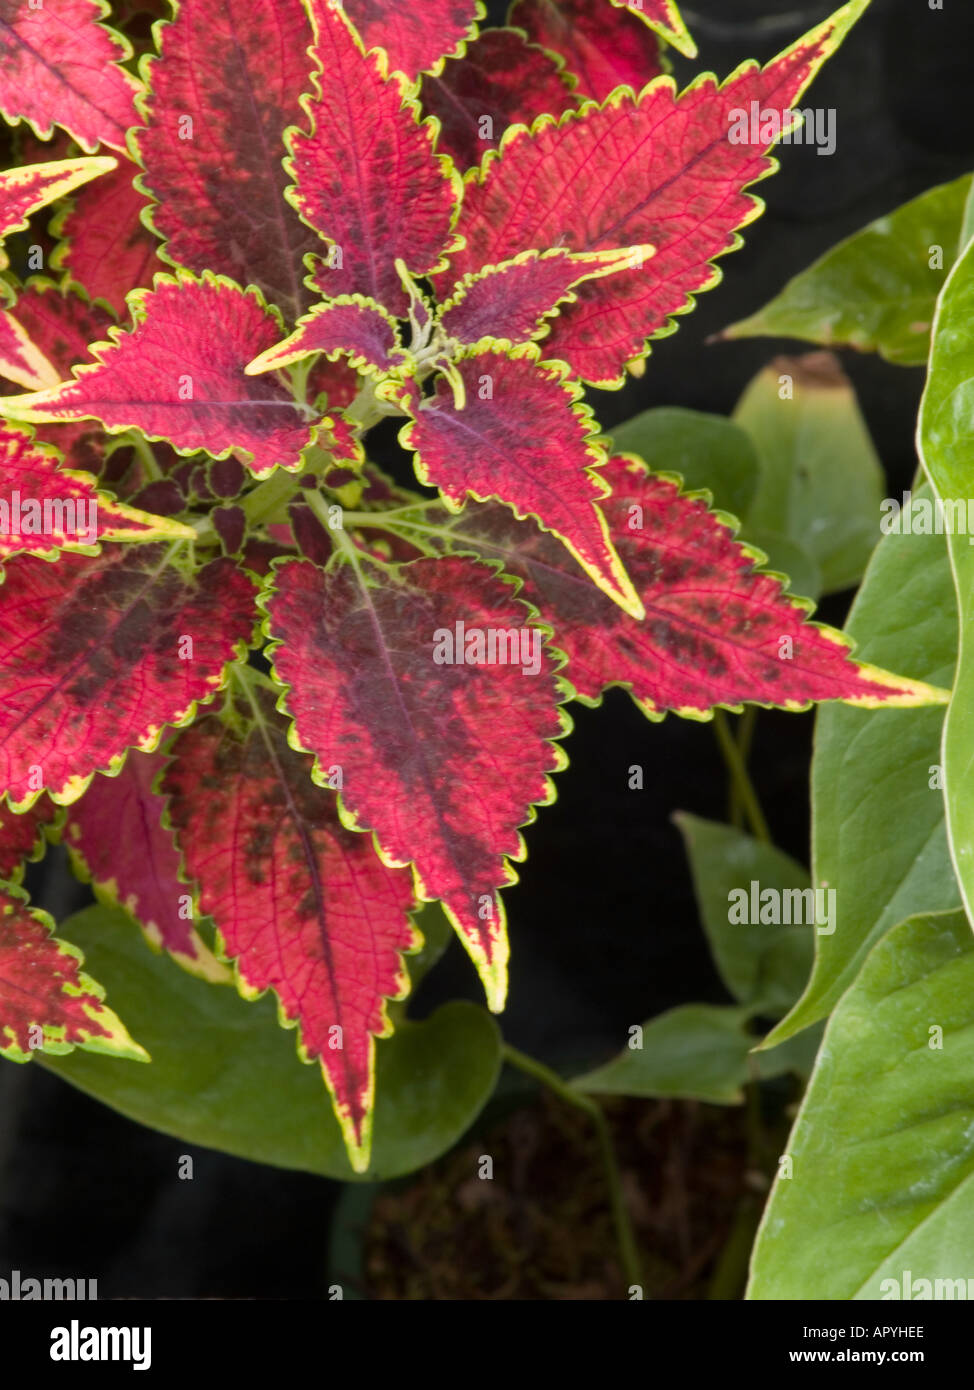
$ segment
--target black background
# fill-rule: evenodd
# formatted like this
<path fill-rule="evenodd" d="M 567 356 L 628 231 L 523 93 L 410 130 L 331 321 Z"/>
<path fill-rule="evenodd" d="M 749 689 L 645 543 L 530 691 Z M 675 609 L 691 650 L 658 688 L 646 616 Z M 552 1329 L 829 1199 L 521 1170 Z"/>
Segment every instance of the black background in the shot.
<path fill-rule="evenodd" d="M 669 718 L 658 726 L 645 720 L 622 692 L 613 691 L 597 711 L 574 705 L 569 769 L 558 777 L 558 799 L 526 833 L 529 857 L 507 898 L 512 946 L 512 988 L 502 1027 L 511 1043 L 560 1067 L 589 1066 L 617 1050 L 630 1024 L 681 1002 L 726 998 L 705 950 L 679 836 L 669 820 L 675 809 L 725 819 L 725 777 L 710 726 Z M 0 1271 L 98 1278 L 100 1297 L 313 1296 L 325 1287 L 330 1213 L 340 1187 L 317 1178 L 253 1165 L 143 1130 L 34 1066 L 0 1065 Z M 942 12 L 922 0 L 877 0 L 817 80 L 810 101 L 837 110 L 837 149 L 826 159 L 808 145 L 782 149 L 782 170 L 758 187 L 768 212 L 745 232 L 746 247 L 721 261 L 724 279 L 651 355 L 644 378 L 615 393 L 589 393 L 606 428 L 649 406 L 669 404 L 727 413 L 754 372 L 787 344 L 770 341 L 705 345 L 708 336 L 761 304 L 835 241 L 923 190 L 974 167 L 971 85 L 974 9 L 966 0 L 945 0 Z M 831 3 L 773 5 L 770 0 L 696 0 L 682 9 L 702 51 L 696 63 L 675 62 L 681 84 L 705 67 L 724 77 L 744 58 L 768 59 L 835 8 Z M 808 775 L 813 717 L 760 713 L 754 752 L 755 782 L 778 844 L 807 862 Z M 895 494 L 908 487 L 916 466 L 912 435 L 924 375 L 847 352 L 844 358 Z M 481 997 L 466 955 L 455 944 L 422 987 L 414 1007 L 424 1013 L 447 997 Z M 54 855 L 30 881 L 37 900 L 57 915 L 87 900 Z M 176 1181 L 178 1153 L 195 1154 L 195 1181 Z M 829 601 L 821 616 L 841 626 L 848 598 Z M 645 767 L 645 790 L 628 789 L 628 767 Z"/>

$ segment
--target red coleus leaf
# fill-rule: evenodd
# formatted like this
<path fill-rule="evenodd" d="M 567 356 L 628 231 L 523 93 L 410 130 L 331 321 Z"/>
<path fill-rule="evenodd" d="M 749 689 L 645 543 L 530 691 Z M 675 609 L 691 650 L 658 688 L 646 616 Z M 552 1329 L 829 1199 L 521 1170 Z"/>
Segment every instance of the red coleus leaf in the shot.
<path fill-rule="evenodd" d="M 49 389 L 70 374 L 72 366 L 89 358 L 87 345 L 103 336 L 112 323 L 110 315 L 98 306 L 89 304 L 76 293 L 60 290 L 52 281 L 39 277 L 32 277 L 17 299 L 14 317 L 28 337 L 34 352 L 42 356 L 52 376 L 40 389 Z M 44 423 L 35 429 L 38 438 L 57 447 L 68 466 L 99 474 L 103 468 L 105 437 L 100 427 L 93 421 L 62 424 Z M 0 374 L 18 380 L 6 368 L 12 364 L 0 364 Z"/>
<path fill-rule="evenodd" d="M 688 32 L 674 0 L 610 0 L 613 6 L 625 9 L 644 22 L 687 57 L 693 59 L 697 53 L 697 46 Z"/>
<path fill-rule="evenodd" d="M 142 222 L 142 214 L 149 208 L 149 202 L 132 183 L 138 168 L 124 159 L 119 167 L 80 192 L 65 215 L 57 219 L 52 230 L 62 239 L 51 262 L 55 269 L 66 271 L 69 281 L 81 287 L 90 299 L 106 301 L 118 319 L 127 318 L 126 296 L 131 290 L 151 286 L 154 274 L 165 268 L 157 253 L 159 242 Z"/>
<path fill-rule="evenodd" d="M 357 467 L 364 461 L 364 449 L 355 425 L 339 412 L 333 411 L 330 415 L 323 416 L 316 433 L 316 442 L 329 449 L 335 462 L 339 464 L 347 463 Z"/>
<path fill-rule="evenodd" d="M 0 241 L 12 232 L 23 229 L 32 213 L 70 192 L 87 181 L 115 169 L 117 161 L 111 157 L 73 159 L 28 165 L 0 172 Z M 0 270 L 8 266 L 8 259 L 0 246 Z"/>
<path fill-rule="evenodd" d="M 758 217 L 763 204 L 743 190 L 775 168 L 766 153 L 779 133 L 793 125 L 793 105 L 861 12 L 867 0 L 853 1 L 762 69 L 748 62 L 721 87 L 707 74 L 678 96 L 672 79 L 660 78 L 636 97 L 622 91 L 603 107 L 591 107 L 510 135 L 502 152 L 489 158 L 467 186 L 458 231 L 467 242 L 451 263 L 458 276 L 535 247 L 563 245 L 576 252 L 644 242 L 654 245 L 657 253 L 639 269 L 582 287 L 553 329 L 549 350 L 586 380 L 605 386 L 619 385 L 624 363 L 645 353 L 648 339 L 674 330 L 669 318 L 692 307 L 691 295 L 713 286 L 721 278 L 712 260 L 741 244 L 736 230 Z M 772 116 L 759 143 L 736 143 L 741 113 L 750 114 L 753 103 Z"/>
<path fill-rule="evenodd" d="M 300 320 L 294 333 L 253 360 L 246 368 L 248 376 L 287 366 L 315 352 L 323 352 L 331 361 L 343 356 L 355 370 L 385 373 L 407 357 L 401 348 L 397 324 L 382 306 L 360 295 L 340 297 L 315 307 Z"/>
<path fill-rule="evenodd" d="M 135 426 L 151 439 L 167 439 L 180 454 L 204 449 L 213 457 L 235 451 L 260 478 L 277 466 L 295 470 L 312 433 L 307 414 L 276 379 L 248 377 L 243 370 L 257 349 L 269 348 L 279 337 L 279 320 L 265 307 L 256 291 L 246 291 L 206 273 L 200 280 L 181 272 L 177 277 L 159 276 L 154 291 L 139 292 L 131 301 L 135 326 L 130 333 L 111 328 L 112 342 L 90 345 L 95 364 L 76 368 L 74 379 L 53 390 L 5 401 L 5 413 L 15 419 L 58 422 L 88 418 L 99 419 L 112 434 Z"/>
<path fill-rule="evenodd" d="M 58 384 L 68 375 L 72 366 L 89 359 L 88 345 L 108 331 L 112 324 L 111 316 L 101 307 L 87 302 L 76 292 L 60 289 L 53 281 L 35 275 L 19 293 L 15 308 L 16 316 L 35 345 L 44 355 L 56 372 Z"/>
<path fill-rule="evenodd" d="M 357 372 L 344 360 L 329 361 L 326 357 L 319 357 L 309 373 L 307 399 L 313 401 L 323 394 L 330 409 L 341 409 L 349 405 L 354 399 L 361 383 Z"/>
<path fill-rule="evenodd" d="M 354 293 L 366 294 L 398 317 L 405 317 L 408 301 L 394 264 L 400 258 L 415 275 L 435 270 L 452 241 L 450 234 L 462 189 L 450 160 L 433 154 L 434 125 L 419 121 L 414 89 L 399 76 L 387 80 L 379 53 L 364 54 L 340 9 L 330 7 L 327 0 L 309 0 L 314 27 L 315 95 L 303 101 L 309 130 L 289 133 L 290 168 L 296 183 L 288 195 L 304 219 L 333 245 L 314 276 L 316 285 L 327 298 Z"/>
<path fill-rule="evenodd" d="M 96 480 L 88 474 L 63 469 L 54 451 L 35 442 L 27 435 L 0 422 L 0 562 L 20 552 L 54 560 L 60 551 L 77 550 L 94 555 L 101 540 L 147 541 L 165 539 L 193 539 L 195 533 L 189 528 L 123 505 L 97 489 Z"/>
<path fill-rule="evenodd" d="M 528 43 L 520 32 L 509 29 L 492 29 L 481 34 L 460 57 L 446 61 L 438 75 L 426 74 L 421 83 L 421 99 L 424 111 L 439 119 L 438 147 L 450 153 L 461 169 L 478 164 L 487 150 L 497 147 L 507 127 L 516 123 L 528 124 L 543 112 L 559 115 L 574 104 L 555 57 Z"/>
<path fill-rule="evenodd" d="M 439 313 L 443 331 L 460 344 L 473 345 L 488 338 L 514 344 L 540 337 L 550 330 L 543 320 L 557 313 L 560 304 L 576 300 L 571 289 L 587 280 L 625 271 L 651 253 L 652 247 L 639 247 L 577 255 L 561 248 L 544 252 L 528 251 L 497 266 L 489 266 L 463 278 Z"/>
<path fill-rule="evenodd" d="M 152 545 L 109 548 L 96 558 L 66 554 L 52 565 L 25 556 L 7 563 L 0 616 L 0 786 L 16 808 L 29 806 L 43 787 L 62 805 L 80 797 L 95 771 L 118 771 L 128 748 L 154 749 L 165 724 L 178 725 L 192 717 L 196 702 L 207 699 L 219 687 L 225 664 L 246 647 L 253 630 L 253 589 L 251 580 L 228 559 L 214 560 L 189 578 L 171 564 L 170 547 Z"/>
<path fill-rule="evenodd" d="M 224 955 L 235 960 L 239 989 L 251 999 L 272 988 L 280 1000 L 282 1024 L 300 1027 L 300 1055 L 304 1061 L 319 1061 L 356 1171 L 368 1167 L 374 1092 L 374 1038 L 392 1033 L 383 999 L 403 997 L 409 985 L 399 953 L 414 949 L 420 940 L 407 915 L 414 902 L 410 874 L 382 863 L 369 840 L 342 827 L 333 794 L 310 781 L 312 759 L 288 747 L 286 723 L 274 711 L 272 698 L 254 696 L 253 709 L 240 705 L 230 728 L 215 716 L 206 717 L 176 739 L 162 788 L 170 795 L 170 814 L 190 874 L 199 880 L 199 907 L 215 921 Z"/>
<path fill-rule="evenodd" d="M 315 753 L 317 780 L 341 778 L 340 804 L 346 825 L 373 833 L 386 863 L 414 865 L 417 895 L 424 901 L 440 899 L 482 976 L 491 1009 L 504 1006 L 508 949 L 502 904 L 496 889 L 516 880 L 508 860 L 525 857 L 517 828 L 533 817 L 533 806 L 553 799 L 548 774 L 564 765 L 554 741 L 563 731 L 559 686 L 539 629 L 529 626 L 529 611 L 491 568 L 464 557 L 415 561 L 375 588 L 348 566 L 325 573 L 307 561 L 285 561 L 275 570 L 275 591 L 266 602 L 277 676 L 289 687 L 286 702 L 299 744 Z"/>
<path fill-rule="evenodd" d="M 0 315 L 0 376 L 30 390 L 42 390 L 57 385 L 61 376 L 36 345 L 14 314 L 4 310 Z"/>
<path fill-rule="evenodd" d="M 188 970 L 210 980 L 226 980 L 227 972 L 213 956 L 193 927 L 192 896 L 180 878 L 180 860 L 170 828 L 163 824 L 164 798 L 153 790 L 153 782 L 166 764 L 162 754 L 144 754 L 132 751 L 116 777 L 95 776 L 83 797 L 68 810 L 64 834 L 73 862 L 85 880 L 91 882 L 101 900 L 121 905 L 136 919 L 152 946 L 165 949 Z M 46 797 L 38 805 L 52 805 Z"/>
<path fill-rule="evenodd" d="M 7 884 L 19 882 L 22 876 L 24 862 L 39 857 L 39 852 L 45 843 L 44 829 L 53 823 L 59 813 L 58 808 L 46 796 L 41 798 L 29 809 L 19 814 L 14 813 L 6 804 L 0 802 L 0 882 Z"/>
<path fill-rule="evenodd" d="M 114 1012 L 103 1003 L 105 991 L 81 970 L 83 956 L 76 948 L 53 936 L 53 921 L 46 913 L 30 909 L 22 892 L 8 887 L 0 891 L 0 1056 L 13 1061 L 28 1062 L 37 1050 L 62 1055 L 76 1046 L 133 1060 L 149 1061 L 148 1055 L 133 1041 Z"/>
<path fill-rule="evenodd" d="M 363 42 L 364 49 L 382 48 L 387 55 L 389 71 L 398 70 L 411 80 L 424 70 L 433 68 L 447 55 L 455 53 L 464 39 L 472 39 L 476 33 L 476 20 L 484 17 L 485 10 L 480 0 L 425 0 L 422 6 L 403 5 L 397 0 L 344 0 L 345 8 Z"/>
<path fill-rule="evenodd" d="M 53 0 L 34 6 L 18 0 L 0 0 L 0 112 L 11 125 L 25 119 L 42 139 L 51 135 L 55 124 L 64 128 L 85 150 L 93 151 L 100 142 L 122 151 L 126 149 L 126 129 L 135 123 L 134 97 L 141 85 L 118 64 L 132 55 L 131 47 L 125 39 L 99 22 L 110 10 L 102 0 Z"/>
<path fill-rule="evenodd" d="M 756 571 L 753 553 L 734 540 L 733 531 L 698 498 L 684 496 L 673 482 L 650 473 L 643 461 L 624 455 L 612 459 L 602 473 L 613 492 L 603 506 L 619 554 L 645 605 L 646 620 L 636 623 L 598 592 L 567 561 L 562 547 L 533 527 L 517 524 L 498 506 L 469 508 L 450 525 L 455 543 L 503 563 L 505 569 L 524 580 L 523 597 L 537 606 L 554 629 L 554 644 L 569 657 L 564 673 L 583 702 L 596 705 L 608 686 L 623 685 L 651 718 L 669 710 L 698 718 L 717 705 L 736 707 L 747 702 L 804 710 L 813 701 L 837 699 L 866 706 L 924 704 L 941 699 L 930 687 L 851 660 L 849 640 L 837 632 L 807 621 L 808 603 L 786 595 L 778 578 Z"/>
<path fill-rule="evenodd" d="M 619 85 L 626 85 L 637 91 L 663 71 L 659 54 L 659 42 L 652 30 L 630 10 L 587 0 L 516 0 L 510 11 L 510 22 L 524 29 L 533 43 L 560 56 L 568 73 L 574 78 L 576 95 L 602 101 Z"/>
<path fill-rule="evenodd" d="M 246 536 L 246 515 L 241 507 L 234 506 L 215 508 L 210 514 L 213 526 L 220 538 L 224 554 L 237 555 L 241 553 Z"/>
<path fill-rule="evenodd" d="M 147 64 L 150 93 L 145 102 L 145 127 L 135 135 L 138 157 L 146 172 L 141 181 L 157 202 L 151 213 L 152 225 L 165 240 L 164 259 L 197 272 L 209 270 L 226 275 L 245 286 L 254 284 L 292 319 L 306 307 L 309 297 L 301 282 L 303 258 L 318 242 L 284 201 L 283 131 L 301 118 L 299 100 L 308 83 L 310 29 L 303 5 L 296 0 L 226 0 L 214 7 L 203 0 L 181 0 L 173 22 L 158 28 L 162 57 Z"/>
<path fill-rule="evenodd" d="M 565 378 L 560 363 L 538 363 L 536 350 L 529 346 L 508 355 L 493 351 L 475 351 L 456 363 L 466 400 L 459 405 L 451 382 L 441 377 L 431 398 L 401 397 L 414 419 L 399 433 L 403 446 L 415 451 L 416 472 L 422 482 L 439 487 L 451 509 L 460 508 L 467 494 L 481 500 L 497 497 L 519 517 L 533 516 L 568 548 L 595 584 L 636 617 L 642 616 L 642 606 L 613 548 L 604 518 L 596 505 L 606 490 L 593 468 L 606 457 L 593 440 L 590 410 L 578 403 L 579 389 Z"/>

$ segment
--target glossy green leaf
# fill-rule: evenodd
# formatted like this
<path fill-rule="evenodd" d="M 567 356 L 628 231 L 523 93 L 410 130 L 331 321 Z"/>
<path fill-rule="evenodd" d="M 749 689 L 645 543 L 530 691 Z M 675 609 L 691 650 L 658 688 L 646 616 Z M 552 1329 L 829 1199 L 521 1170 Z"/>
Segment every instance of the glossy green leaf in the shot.
<path fill-rule="evenodd" d="M 951 183 L 938 186 L 874 222 L 836 246 L 786 285 L 781 293 L 753 315 L 728 327 L 722 336 L 733 338 L 764 336 L 799 338 L 826 346 L 847 345 L 864 351 L 878 351 L 886 360 L 903 365 L 919 365 L 927 359 L 935 301 L 958 248 L 966 200 L 971 187 L 970 174 Z"/>
<path fill-rule="evenodd" d="M 714 506 L 739 518 L 744 516 L 756 492 L 760 473 L 760 464 L 754 446 L 745 431 L 723 416 L 677 407 L 658 407 L 643 412 L 610 431 L 616 452 L 630 452 L 641 456 L 654 471 L 675 473 L 685 480 L 685 491 L 705 489 L 711 492 Z"/>
<path fill-rule="evenodd" d="M 148 950 L 124 913 L 97 905 L 64 922 L 62 932 L 84 950 L 87 961 L 153 1059 L 150 1066 L 129 1069 L 99 1057 L 43 1059 L 41 1064 L 134 1120 L 186 1140 L 260 1162 L 346 1180 L 358 1179 L 349 1165 L 337 1122 L 322 1089 L 319 1070 L 298 1061 L 294 1034 L 280 1029 L 270 994 L 250 1004 L 228 988 L 205 983 Z M 463 1134 L 492 1093 L 500 1069 L 500 1037 L 495 1023 L 481 1007 L 455 1000 L 422 1022 L 400 1022 L 393 1038 L 377 1043 L 377 1098 L 371 1167 L 363 1180 L 378 1181 L 416 1170 L 447 1150 Z M 138 1081 L 122 1074 L 138 1069 Z"/>
<path fill-rule="evenodd" d="M 972 179 L 965 203 L 959 242 L 959 250 L 965 248 L 974 234 L 974 179 Z"/>
<path fill-rule="evenodd" d="M 748 1054 L 756 1039 L 745 1031 L 749 1010 L 733 1006 L 693 1004 L 676 1007 L 642 1024 L 641 1035 L 631 1033 L 629 1042 L 613 1061 L 573 1079 L 571 1084 L 578 1090 L 600 1094 L 618 1094 L 647 1098 L 679 1097 L 729 1105 L 743 1100 L 742 1085 L 749 1079 Z M 641 1041 L 641 1047 L 631 1044 Z"/>
<path fill-rule="evenodd" d="M 734 412 L 734 420 L 749 433 L 761 461 L 762 473 L 759 489 L 747 513 L 740 537 L 748 541 L 754 532 L 778 534 L 802 546 L 820 567 L 823 592 L 837 592 L 858 582 L 879 536 L 880 503 L 883 496 L 883 471 L 858 406 L 853 387 L 832 354 L 816 353 L 797 358 L 778 358 L 756 376 L 745 391 Z"/>
<path fill-rule="evenodd" d="M 918 915 L 893 928 L 870 954 L 854 984 L 839 1003 L 828 1026 L 810 1085 L 784 1154 L 791 1166 L 782 1164 L 756 1241 L 748 1297 L 760 1300 L 838 1300 L 916 1297 L 916 1280 L 974 1279 L 974 972 L 974 940 L 962 912 Z M 903 1293 L 908 1273 L 914 1293 Z"/>
<path fill-rule="evenodd" d="M 937 308 L 929 373 L 920 412 L 918 440 L 922 461 L 941 504 L 957 506 L 938 510 L 945 530 L 959 607 L 960 635 L 956 681 L 945 724 L 942 753 L 949 839 L 952 859 L 969 916 L 974 923 L 974 785 L 970 774 L 974 745 L 974 493 L 971 463 L 971 438 L 974 407 L 974 242 L 970 243 L 952 271 Z"/>
<path fill-rule="evenodd" d="M 781 850 L 757 840 L 734 827 L 680 813 L 674 817 L 683 835 L 702 921 L 721 977 L 740 1004 L 748 1006 L 751 1012 L 777 1018 L 790 1008 L 806 984 L 812 962 L 814 930 L 807 924 L 792 925 L 731 922 L 730 908 L 737 890 L 744 890 L 750 899 L 752 882 L 759 885 L 758 893 L 768 889 L 780 892 L 809 889 L 809 873 Z"/>
<path fill-rule="evenodd" d="M 784 1039 L 827 1014 L 855 976 L 868 950 L 890 927 L 913 912 L 953 908 L 960 901 L 948 853 L 942 792 L 938 788 L 943 709 L 865 711 L 832 705 L 819 710 L 812 773 L 814 880 L 836 889 L 836 932 L 816 938 L 816 961 L 807 991 L 793 1012 L 771 1035 L 771 1041 Z M 950 686 L 956 650 L 956 608 L 943 536 L 894 533 L 884 537 L 874 555 L 846 626 L 864 660 L 910 671 L 939 686 Z M 918 500 L 931 497 L 926 486 L 915 493 Z"/>

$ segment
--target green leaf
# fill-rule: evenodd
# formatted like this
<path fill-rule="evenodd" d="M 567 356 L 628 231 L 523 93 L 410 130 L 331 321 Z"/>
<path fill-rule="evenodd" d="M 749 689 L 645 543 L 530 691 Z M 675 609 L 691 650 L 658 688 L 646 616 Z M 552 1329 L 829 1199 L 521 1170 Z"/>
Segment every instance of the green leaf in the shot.
<path fill-rule="evenodd" d="M 822 592 L 823 584 L 821 571 L 816 561 L 800 541 L 777 532 L 755 527 L 748 527 L 746 536 L 742 534 L 739 538 L 753 548 L 759 549 L 767 558 L 762 565 L 763 569 L 780 574 L 787 578 L 789 593 L 817 601 Z"/>
<path fill-rule="evenodd" d="M 937 503 L 959 502 L 958 513 L 951 511 L 938 516 L 944 526 L 959 606 L 960 636 L 956 681 L 944 728 L 943 749 L 944 784 L 951 854 L 968 914 L 974 922 L 974 799 L 970 767 L 974 742 L 974 656 L 971 651 L 974 616 L 974 528 L 967 523 L 974 520 L 971 472 L 971 422 L 974 417 L 974 241 L 953 268 L 937 308 L 928 378 L 921 407 L 918 434 L 921 458 L 937 494 Z"/>
<path fill-rule="evenodd" d="M 740 888 L 749 894 L 751 882 L 779 892 L 808 889 L 810 877 L 804 868 L 773 845 L 766 845 L 733 827 L 679 812 L 674 818 L 681 831 L 692 870 L 695 891 L 705 931 L 719 971 L 730 992 L 751 1012 L 777 1018 L 790 1008 L 805 986 L 812 963 L 814 933 L 808 926 L 731 923 L 730 918 L 730 895 Z"/>
<path fill-rule="evenodd" d="M 439 902 L 421 905 L 413 914 L 413 918 L 423 938 L 423 943 L 419 950 L 404 958 L 410 981 L 410 993 L 407 999 L 388 1001 L 387 1011 L 397 1030 L 406 1018 L 408 1007 L 421 982 L 446 951 L 454 939 L 454 930 Z"/>
<path fill-rule="evenodd" d="M 965 204 L 959 242 L 959 249 L 963 250 L 974 235 L 974 178 L 972 180 Z"/>
<path fill-rule="evenodd" d="M 914 1281 L 974 1277 L 974 1092 L 974 941 L 962 912 L 918 915 L 893 928 L 871 954 L 828 1025 L 812 1080 L 786 1149 L 793 1176 L 779 1172 L 756 1242 L 748 1297 L 759 1300 L 850 1300 L 901 1296 L 907 1270 Z"/>
<path fill-rule="evenodd" d="M 747 513 L 740 539 L 749 540 L 760 532 L 778 534 L 803 547 L 819 566 L 824 592 L 837 592 L 858 582 L 879 536 L 880 503 L 883 496 L 883 471 L 860 412 L 852 386 L 832 354 L 816 353 L 797 358 L 778 358 L 753 379 L 735 409 L 734 420 L 749 433 L 761 461 L 762 475 L 758 492 Z"/>
<path fill-rule="evenodd" d="M 631 452 L 641 456 L 655 472 L 676 473 L 685 481 L 685 491 L 705 489 L 712 494 L 714 506 L 739 518 L 745 516 L 758 486 L 760 465 L 755 448 L 745 431 L 723 416 L 675 407 L 659 407 L 642 412 L 611 431 L 615 453 Z"/>
<path fill-rule="evenodd" d="M 73 916 L 61 930 L 84 950 L 88 963 L 153 1059 L 150 1066 L 128 1069 L 101 1057 L 42 1058 L 43 1065 L 132 1119 L 186 1140 L 256 1161 L 344 1180 L 360 1178 L 349 1166 L 339 1128 L 321 1086 L 319 1068 L 301 1065 L 295 1056 L 293 1035 L 279 1028 L 271 995 L 248 1003 L 230 989 L 205 983 L 147 949 L 123 912 L 98 905 Z M 500 1038 L 495 1023 L 482 1008 L 463 1001 L 453 1001 L 422 1022 L 401 1021 L 393 1038 L 377 1043 L 377 1099 L 371 1167 L 364 1180 L 379 1181 L 416 1170 L 450 1148 L 472 1122 L 493 1091 L 500 1067 Z M 138 1071 L 138 1082 L 121 1073 Z"/>
<path fill-rule="evenodd" d="M 571 1084 L 580 1091 L 645 1097 L 676 1097 L 697 1099 L 719 1104 L 739 1103 L 743 1098 L 742 1087 L 749 1077 L 747 1056 L 756 1039 L 744 1031 L 749 1011 L 739 1007 L 693 1004 L 676 1007 L 642 1025 L 642 1048 L 625 1047 L 610 1063 L 573 1079 Z"/>
<path fill-rule="evenodd" d="M 816 960 L 807 992 L 791 1014 L 771 1034 L 772 1045 L 827 1015 L 854 978 L 871 946 L 894 924 L 914 912 L 952 908 L 960 901 L 948 854 L 942 794 L 936 787 L 943 709 L 867 711 L 831 705 L 819 709 L 812 769 L 813 878 L 836 889 L 836 932 L 816 937 Z M 885 535 L 874 555 L 846 626 L 864 660 L 909 670 L 937 685 L 950 685 L 956 647 L 956 612 L 944 540 L 938 535 L 893 534 Z M 928 486 L 915 493 L 918 499 L 931 496 Z"/>
<path fill-rule="evenodd" d="M 813 1070 L 824 1030 L 824 1023 L 820 1022 L 797 1035 L 767 1048 L 766 1044 L 752 1055 L 759 1076 L 763 1081 L 789 1073 L 799 1076 L 806 1084 Z"/>
<path fill-rule="evenodd" d="M 753 315 L 728 327 L 722 336 L 729 338 L 764 336 L 799 338 L 826 346 L 843 345 L 879 353 L 890 362 L 905 365 L 923 364 L 928 354 L 935 301 L 957 250 L 971 178 L 970 174 L 951 183 L 935 187 L 838 244 L 784 287 L 780 294 Z"/>

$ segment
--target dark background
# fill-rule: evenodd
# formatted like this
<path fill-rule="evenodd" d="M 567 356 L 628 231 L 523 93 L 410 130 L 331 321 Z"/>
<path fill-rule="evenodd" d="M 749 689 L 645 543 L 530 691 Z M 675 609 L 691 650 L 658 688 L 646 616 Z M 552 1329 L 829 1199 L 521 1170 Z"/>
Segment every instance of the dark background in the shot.
<path fill-rule="evenodd" d="M 572 705 L 575 730 L 567 744 L 572 766 L 558 778 L 558 800 L 525 832 L 530 855 L 507 898 L 512 946 L 512 988 L 502 1025 L 508 1041 L 558 1067 L 589 1066 L 619 1049 L 629 1025 L 679 1003 L 726 998 L 705 949 L 680 838 L 669 820 L 675 809 L 726 819 L 725 777 L 710 726 L 669 718 L 657 726 L 646 721 L 622 692 L 612 691 L 598 711 Z M 193 1182 L 176 1181 L 177 1157 L 187 1145 L 142 1129 L 34 1066 L 0 1065 L 0 1271 L 98 1278 L 100 1297 L 313 1297 L 325 1286 L 330 1217 L 340 1185 L 199 1150 Z M 725 278 L 651 355 L 645 376 L 617 393 L 589 393 L 605 428 L 651 406 L 668 404 L 729 413 L 749 378 L 777 351 L 796 346 L 767 340 L 706 346 L 707 336 L 755 309 L 838 239 L 927 188 L 974 168 L 971 63 L 974 52 L 974 7 L 965 0 L 946 0 L 940 12 L 924 0 L 876 0 L 817 80 L 809 101 L 837 109 L 837 149 L 828 159 L 803 145 L 782 149 L 783 170 L 759 186 L 768 212 L 746 231 L 746 247 L 720 262 Z M 706 67 L 724 78 L 744 58 L 768 59 L 836 7 L 831 3 L 773 5 L 772 0 L 694 0 L 682 9 L 702 52 L 694 64 L 675 59 L 681 84 Z M 813 717 L 760 712 L 753 756 L 755 783 L 778 844 L 807 862 L 808 778 Z M 895 494 L 909 486 L 916 465 L 912 438 L 923 373 L 848 353 L 843 356 Z M 425 1013 L 450 996 L 482 997 L 468 960 L 456 943 L 420 989 L 414 1008 Z M 87 900 L 54 854 L 30 880 L 35 899 L 58 916 Z M 828 601 L 820 616 L 841 626 L 849 596 Z M 637 762 L 645 768 L 645 790 L 630 791 L 627 768 Z"/>

